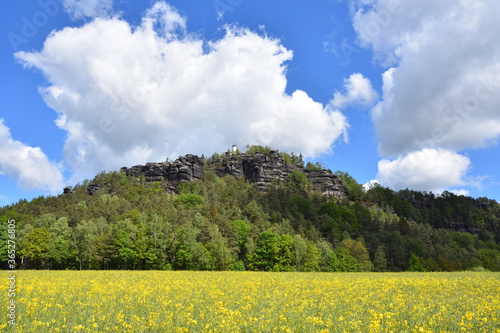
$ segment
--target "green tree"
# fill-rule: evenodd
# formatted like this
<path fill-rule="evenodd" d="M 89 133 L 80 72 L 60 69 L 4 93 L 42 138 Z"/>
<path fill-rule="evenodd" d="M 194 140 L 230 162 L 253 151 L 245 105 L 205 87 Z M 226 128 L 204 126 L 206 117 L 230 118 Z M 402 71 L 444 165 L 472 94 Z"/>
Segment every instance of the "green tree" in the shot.
<path fill-rule="evenodd" d="M 409 260 L 408 268 L 407 271 L 414 272 L 425 272 L 427 271 L 425 267 L 425 261 L 424 259 L 413 254 L 412 254 Z"/>
<path fill-rule="evenodd" d="M 189 222 L 179 227 L 175 232 L 175 258 L 173 262 L 174 268 L 184 270 L 208 270 L 213 269 L 213 262 L 212 255 L 208 249 L 201 244 L 198 240 L 200 234 L 200 230 L 193 226 L 191 222 Z"/>
<path fill-rule="evenodd" d="M 238 247 L 237 250 L 239 257 L 239 259 L 243 261 L 247 256 L 248 255 L 247 248 L 247 241 L 249 238 L 250 233 L 251 229 L 250 227 L 245 221 L 241 220 L 233 220 L 231 223 L 232 227 L 236 229 L 236 233 L 237 235 L 236 239 L 236 243 Z"/>
<path fill-rule="evenodd" d="M 310 189 L 311 185 L 305 174 L 300 171 L 296 170 L 294 171 L 288 175 L 291 188 L 295 191 L 299 192 L 303 192 L 309 189 Z"/>
<path fill-rule="evenodd" d="M 117 228 L 115 244 L 117 248 L 118 253 L 118 257 L 124 262 L 124 268 L 127 269 L 129 268 L 128 264 L 132 263 L 135 269 L 135 262 L 138 256 L 138 254 L 135 248 L 135 244 L 137 237 L 137 227 L 130 218 L 126 218 L 119 221 L 116 226 Z M 136 217 L 132 219 L 139 219 L 139 213 Z"/>
<path fill-rule="evenodd" d="M 339 270 L 340 262 L 328 243 L 322 241 L 316 244 L 316 245 L 320 252 L 321 256 L 320 263 L 320 267 L 321 271 L 328 272 L 334 272 Z"/>
<path fill-rule="evenodd" d="M 342 181 L 343 184 L 347 187 L 349 194 L 349 198 L 351 201 L 355 201 L 357 202 L 361 201 L 364 197 L 364 193 L 363 186 L 356 181 L 349 173 L 340 171 L 336 171 L 334 174 L 339 177 Z"/>
<path fill-rule="evenodd" d="M 293 238 L 289 234 L 285 234 L 280 237 L 279 252 L 277 258 L 279 263 L 273 267 L 273 270 L 278 271 L 293 271 L 294 269 L 293 262 L 294 258 L 293 245 Z"/>
<path fill-rule="evenodd" d="M 309 271 L 319 271 L 320 269 L 320 261 L 321 257 L 319 249 L 310 241 L 309 240 L 306 244 L 306 250 L 304 267 L 304 271 L 308 272 Z"/>
<path fill-rule="evenodd" d="M 255 249 L 251 261 L 251 265 L 254 270 L 267 271 L 271 271 L 279 262 L 278 256 L 280 252 L 280 236 L 270 231 L 264 231 L 259 235 L 259 239 L 255 245 Z"/>
<path fill-rule="evenodd" d="M 359 264 L 355 258 L 350 255 L 349 250 L 343 247 L 339 246 L 334 251 L 338 259 L 339 265 L 340 266 L 336 267 L 336 271 L 345 272 L 355 272 L 360 271 L 360 269 Z"/>
<path fill-rule="evenodd" d="M 350 239 L 344 239 L 339 245 L 339 246 L 347 249 L 352 257 L 356 259 L 361 269 L 365 268 L 370 267 L 369 253 L 361 241 L 358 241 Z"/>
<path fill-rule="evenodd" d="M 36 267 L 44 267 L 46 264 L 50 256 L 49 252 L 51 247 L 51 237 L 49 231 L 45 228 L 34 228 L 27 234 L 22 243 L 22 248 L 19 252 L 19 256 L 32 260 Z"/>
<path fill-rule="evenodd" d="M 95 223 L 91 220 L 87 221 L 84 220 L 77 224 L 74 230 L 73 235 L 73 241 L 75 245 L 75 252 L 76 258 L 79 264 L 79 269 L 82 270 L 84 261 L 87 261 L 90 269 L 92 259 L 96 250 L 96 245 L 95 241 L 96 239 L 97 227 Z"/>
<path fill-rule="evenodd" d="M 307 244 L 305 240 L 299 235 L 297 234 L 293 236 L 293 251 L 295 255 L 295 270 L 298 271 L 304 271 L 305 267 L 306 260 Z"/>
<path fill-rule="evenodd" d="M 185 209 L 189 209 L 203 205 L 203 199 L 200 195 L 191 193 L 186 193 L 177 197 L 176 201 L 180 203 L 184 206 Z"/>
<path fill-rule="evenodd" d="M 66 217 L 62 217 L 54 221 L 54 223 L 50 225 L 48 229 L 52 240 L 50 249 L 49 254 L 51 259 L 54 264 L 54 268 L 60 268 L 71 266 L 71 262 L 74 262 L 74 246 L 73 241 L 71 237 L 72 231 L 68 224 L 68 220 Z"/>
<path fill-rule="evenodd" d="M 232 257 L 230 251 L 228 247 L 227 240 L 223 236 L 219 230 L 218 226 L 213 224 L 208 229 L 210 239 L 208 243 L 208 248 L 212 256 L 213 261 L 213 265 L 216 270 L 227 270 L 232 263 Z"/>
<path fill-rule="evenodd" d="M 385 247 L 383 246 L 379 246 L 376 251 L 374 257 L 374 263 L 373 261 L 375 271 L 382 272 L 387 270 L 387 261 L 385 251 Z"/>

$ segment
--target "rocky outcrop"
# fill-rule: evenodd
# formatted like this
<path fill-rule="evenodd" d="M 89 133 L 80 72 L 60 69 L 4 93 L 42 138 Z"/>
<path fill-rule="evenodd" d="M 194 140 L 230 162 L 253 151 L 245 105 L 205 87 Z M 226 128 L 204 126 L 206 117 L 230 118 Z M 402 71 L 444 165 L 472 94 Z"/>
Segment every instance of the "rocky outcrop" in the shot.
<path fill-rule="evenodd" d="M 320 187 L 324 195 L 331 195 L 342 199 L 348 195 L 348 191 L 346 187 L 342 183 L 339 177 L 333 174 L 330 169 L 326 169 L 321 171 L 305 171 L 306 176 L 314 188 Z"/>
<path fill-rule="evenodd" d="M 256 184 L 261 192 L 266 192 L 273 182 L 287 182 L 289 174 L 297 170 L 304 173 L 314 188 L 320 188 L 324 195 L 332 195 L 342 199 L 348 194 L 347 188 L 342 183 L 340 179 L 329 170 L 309 171 L 301 167 L 285 162 L 284 158 L 276 151 L 271 151 L 268 156 L 262 153 L 233 155 L 229 154 L 218 160 L 208 163 L 208 167 L 213 169 L 218 177 L 233 176 L 237 178 L 243 176 L 248 181 Z M 172 191 L 182 182 L 189 182 L 202 178 L 204 170 L 204 162 L 200 157 L 193 155 L 186 155 L 172 162 L 156 163 L 149 163 L 145 165 L 139 165 L 128 168 L 124 166 L 121 170 L 128 175 L 139 177 L 144 174 L 146 181 L 160 181 L 165 179 L 168 183 L 167 190 Z"/>
<path fill-rule="evenodd" d="M 190 182 L 202 178 L 204 169 L 204 162 L 200 157 L 193 155 L 186 155 L 173 162 L 153 163 L 148 163 L 145 165 L 138 165 L 130 168 L 124 167 L 121 169 L 128 175 L 139 177 L 144 174 L 146 181 L 150 182 L 166 180 L 170 186 L 176 187 L 183 182 Z"/>
<path fill-rule="evenodd" d="M 222 159 L 212 164 L 218 177 L 222 177 L 229 175 L 236 177 L 244 176 L 248 182 L 255 183 L 261 192 L 266 192 L 273 181 L 284 182 L 288 180 L 288 175 L 298 168 L 285 162 L 284 158 L 275 151 L 271 151 L 268 156 L 260 152 L 253 154 L 239 154 L 235 156 L 230 155 L 229 159 Z"/>
<path fill-rule="evenodd" d="M 70 194 L 74 193 L 74 192 L 71 187 L 66 187 L 63 189 L 63 193 L 66 194 Z"/>
<path fill-rule="evenodd" d="M 104 188 L 104 185 L 102 184 L 92 184 L 87 186 L 87 192 L 89 195 L 93 195 L 100 191 Z"/>

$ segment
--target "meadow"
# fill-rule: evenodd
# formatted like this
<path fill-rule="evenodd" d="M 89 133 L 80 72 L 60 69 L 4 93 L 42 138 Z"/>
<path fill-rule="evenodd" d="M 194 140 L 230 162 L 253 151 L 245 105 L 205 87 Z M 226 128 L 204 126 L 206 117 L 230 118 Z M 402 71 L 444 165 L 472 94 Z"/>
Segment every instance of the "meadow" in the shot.
<path fill-rule="evenodd" d="M 229 272 L 151 271 L 19 271 L 17 275 L 17 323 L 16 332 L 500 332 L 500 274 L 485 272 L 431 273 L 297 273 Z M 7 306 L 7 272 L 1 271 L 0 301 Z M 13 331 L 3 314 L 0 331 Z"/>

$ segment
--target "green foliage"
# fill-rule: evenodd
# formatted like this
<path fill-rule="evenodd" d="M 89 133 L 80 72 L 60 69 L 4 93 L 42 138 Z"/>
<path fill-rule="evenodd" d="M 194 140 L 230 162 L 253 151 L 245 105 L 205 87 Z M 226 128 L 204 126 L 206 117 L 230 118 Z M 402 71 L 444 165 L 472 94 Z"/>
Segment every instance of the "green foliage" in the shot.
<path fill-rule="evenodd" d="M 412 254 L 410 258 L 407 271 L 416 272 L 426 272 L 427 270 L 425 267 L 425 261 L 424 259 L 413 254 Z"/>
<path fill-rule="evenodd" d="M 191 193 L 187 193 L 179 196 L 176 200 L 177 202 L 181 203 L 184 207 L 186 209 L 190 209 L 195 207 L 200 206 L 203 204 L 203 198 L 199 195 Z"/>
<path fill-rule="evenodd" d="M 251 266 L 254 270 L 267 271 L 276 270 L 274 271 L 279 271 L 278 266 L 278 255 L 281 249 L 281 240 L 280 236 L 270 231 L 265 231 L 260 234 L 257 242 L 255 245 L 255 249 L 253 255 L 251 259 Z"/>
<path fill-rule="evenodd" d="M 311 185 L 305 174 L 300 171 L 296 170 L 294 171 L 288 175 L 291 188 L 296 191 L 299 192 L 303 192 L 311 188 Z"/>
<path fill-rule="evenodd" d="M 54 197 L 40 197 L 30 201 L 24 200 L 0 209 L 0 221 L 16 220 L 16 244 L 25 268 L 74 269 L 240 270 L 309 271 L 398 271 L 415 270 L 438 271 L 470 270 L 479 267 L 493 271 L 500 271 L 500 206 L 496 201 L 483 198 L 475 199 L 446 192 L 438 196 L 431 193 L 406 190 L 394 191 L 376 184 L 365 193 L 349 174 L 337 172 L 351 192 L 349 198 L 342 201 L 322 196 L 318 191 L 311 191 L 307 178 L 300 170 L 292 173 L 287 183 L 275 183 L 268 193 L 259 193 L 257 185 L 229 176 L 219 179 L 213 169 L 206 168 L 202 179 L 181 184 L 173 196 L 164 190 L 164 182 L 147 183 L 144 177 L 128 177 L 122 172 L 99 173 L 93 180 L 73 186 L 73 193 Z M 6 224 L 0 225 L 0 268 L 7 269 L 6 243 L 8 239 Z M 298 165 L 304 164 L 300 155 L 281 153 L 287 163 Z M 88 184 L 104 184 L 103 189 L 91 197 L 87 192 Z M 270 147 L 259 147 L 251 151 L 271 152 Z M 319 166 L 309 163 L 310 171 Z"/>
<path fill-rule="evenodd" d="M 250 234 L 251 227 L 244 221 L 242 220 L 234 220 L 230 223 L 236 228 L 237 232 L 237 237 L 236 241 L 238 245 L 240 248 L 244 248 L 245 245 Z"/>
<path fill-rule="evenodd" d="M 308 171 L 323 171 L 324 169 L 324 167 L 318 162 L 315 163 L 307 162 L 305 169 Z"/>
<path fill-rule="evenodd" d="M 19 252 L 20 256 L 32 261 L 36 267 L 44 267 L 46 263 L 49 258 L 49 253 L 51 246 L 51 239 L 49 231 L 45 228 L 34 228 L 27 234 L 22 243 L 22 248 Z"/>
<path fill-rule="evenodd" d="M 271 152 L 272 148 L 268 146 L 253 145 L 251 146 L 247 145 L 247 149 L 245 153 L 254 155 L 255 154 L 258 152 L 260 152 L 266 155 L 267 156 L 269 156 L 270 152 Z"/>
<path fill-rule="evenodd" d="M 355 272 L 360 271 L 360 266 L 358 262 L 355 258 L 350 255 L 349 250 L 343 247 L 337 247 L 334 252 L 336 256 L 338 259 L 338 265 L 339 266 L 335 267 L 335 271 L 344 272 Z"/>
<path fill-rule="evenodd" d="M 359 266 L 360 270 L 370 270 L 371 265 L 368 251 L 367 250 L 361 241 L 357 241 L 352 239 L 344 239 L 339 245 L 339 247 L 342 247 L 348 250 L 349 254 L 356 260 Z"/>
<path fill-rule="evenodd" d="M 334 174 L 338 176 L 342 181 L 345 186 L 347 187 L 349 194 L 349 199 L 353 201 L 359 201 L 363 200 L 364 196 L 364 191 L 362 185 L 357 182 L 349 173 L 340 171 L 336 171 Z"/>
<path fill-rule="evenodd" d="M 304 267 L 304 271 L 319 271 L 320 269 L 320 263 L 321 257 L 320 250 L 311 242 L 313 241 L 308 241 L 306 245 L 305 260 Z"/>

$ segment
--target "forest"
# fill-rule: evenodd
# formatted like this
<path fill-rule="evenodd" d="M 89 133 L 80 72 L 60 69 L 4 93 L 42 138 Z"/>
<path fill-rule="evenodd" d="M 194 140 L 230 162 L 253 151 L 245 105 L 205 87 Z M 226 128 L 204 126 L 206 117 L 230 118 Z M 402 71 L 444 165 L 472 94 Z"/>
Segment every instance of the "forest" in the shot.
<path fill-rule="evenodd" d="M 230 175 L 219 179 L 207 163 L 201 180 L 180 184 L 173 195 L 165 191 L 165 181 L 147 182 L 144 177 L 131 177 L 122 172 L 103 172 L 73 187 L 71 193 L 25 200 L 0 208 L 0 267 L 7 270 L 9 233 L 7 221 L 16 220 L 16 263 L 19 269 L 86 270 L 227 270 L 344 272 L 349 271 L 417 271 L 500 270 L 500 206 L 496 201 L 485 198 L 473 198 L 448 192 L 437 194 L 407 190 L 396 191 L 377 185 L 367 190 L 346 172 L 336 171 L 350 193 L 343 201 L 335 197 L 322 195 L 321 191 L 314 189 L 303 174 L 294 171 L 287 181 L 273 184 L 266 193 L 259 192 L 256 185 Z M 86 188 L 93 184 L 102 184 L 104 189 L 90 196 Z M 312 169 L 321 165 L 308 164 Z"/>

